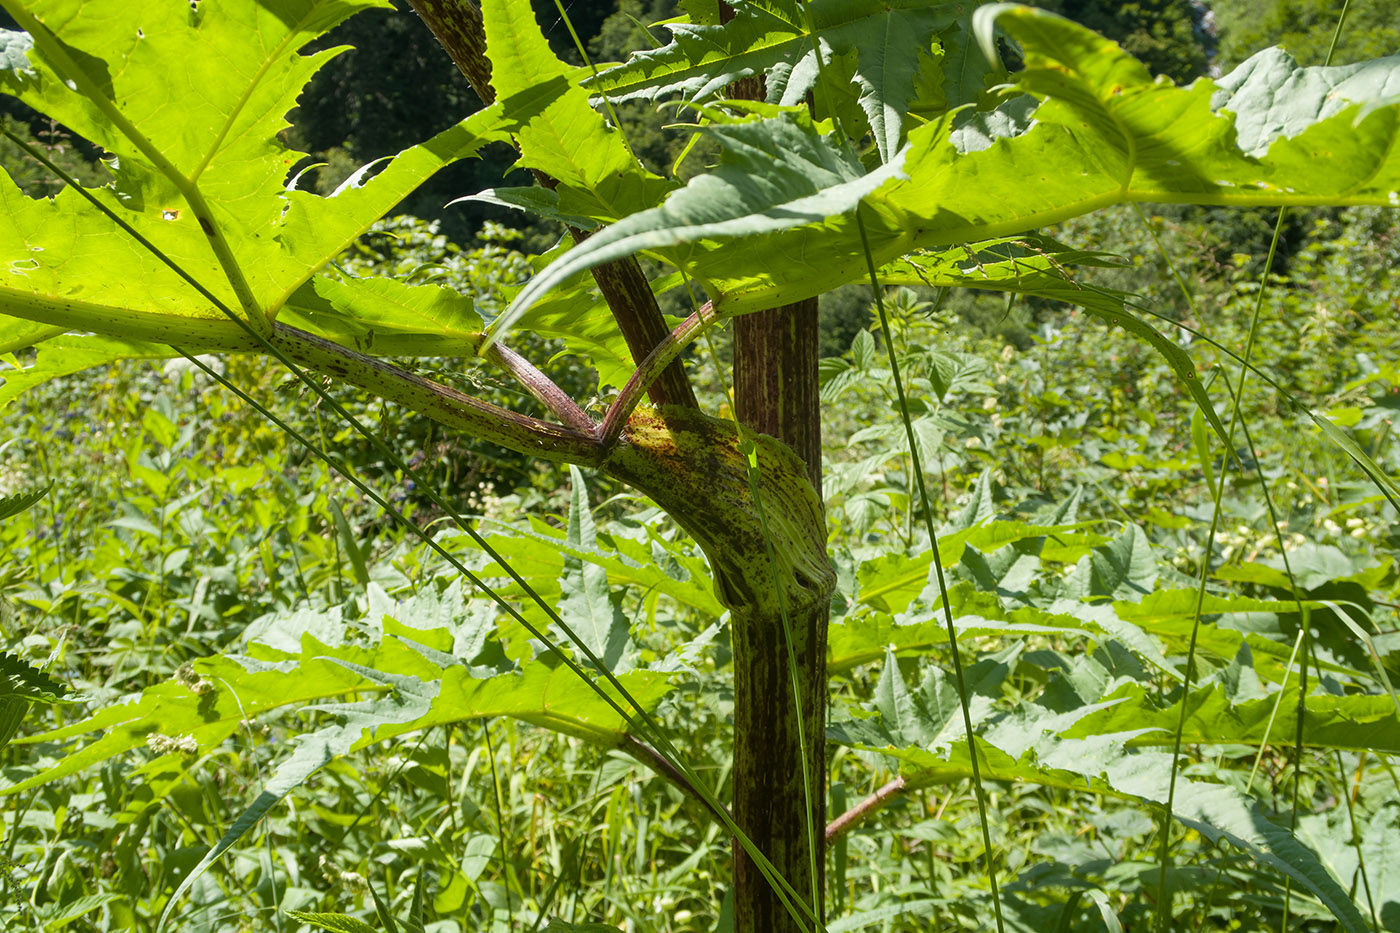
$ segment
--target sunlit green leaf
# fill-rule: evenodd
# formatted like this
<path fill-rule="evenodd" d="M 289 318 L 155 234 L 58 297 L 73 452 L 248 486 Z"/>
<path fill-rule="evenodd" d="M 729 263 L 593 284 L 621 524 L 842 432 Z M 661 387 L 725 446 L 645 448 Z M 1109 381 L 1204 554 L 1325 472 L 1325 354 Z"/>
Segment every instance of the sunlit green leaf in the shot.
<path fill-rule="evenodd" d="M 1106 699 L 1114 704 L 1084 717 L 1064 736 L 1084 738 L 1099 734 L 1135 731 L 1143 733 L 1128 741 L 1128 746 L 1171 745 L 1178 722 L 1182 722 L 1182 741 L 1191 744 L 1291 744 L 1300 733 L 1305 744 L 1311 747 L 1365 750 L 1393 754 L 1400 750 L 1400 724 L 1393 701 L 1387 696 L 1355 696 L 1309 695 L 1302 730 L 1298 732 L 1296 694 L 1280 705 L 1275 696 L 1233 703 L 1218 684 L 1193 691 L 1183 723 L 1180 702 L 1162 707 L 1148 692 L 1136 686 L 1124 687 Z"/>
<path fill-rule="evenodd" d="M 952 115 L 911 130 L 900 178 L 888 178 L 863 197 L 866 232 L 876 261 L 883 264 L 911 251 L 1015 234 L 1116 203 L 1153 200 L 1223 205 L 1400 204 L 1400 147 L 1393 146 L 1400 105 L 1371 93 L 1400 70 L 1400 59 L 1385 59 L 1367 72 L 1367 79 L 1334 82 L 1352 103 L 1319 111 L 1313 86 L 1331 72 L 1294 85 L 1273 70 L 1271 111 L 1312 117 L 1288 120 L 1291 135 L 1274 137 L 1266 152 L 1244 151 L 1236 141 L 1235 119 L 1257 119 L 1253 109 L 1264 96 L 1255 90 L 1235 102 L 1243 112 L 1221 109 L 1220 86 L 1204 80 L 1182 89 L 1153 79 L 1138 61 L 1082 27 L 1043 11 L 1016 6 L 1004 10 L 996 22 L 1021 45 L 1027 68 L 1013 77 L 1017 89 L 1039 101 L 1030 120 L 977 129 L 982 116 Z M 667 256 L 704 284 L 722 313 L 737 314 L 794 301 L 865 277 L 865 258 L 852 204 L 833 199 L 824 218 L 787 217 L 783 228 L 756 211 L 742 211 L 738 162 L 702 190 L 729 200 L 710 209 L 736 218 L 723 228 L 696 224 L 675 229 Z M 519 300 L 530 301 L 565 274 L 615 255 L 616 238 L 583 244 Z M 1014 97 L 1004 106 L 1025 111 L 1024 97 Z M 639 214 L 629 224 L 656 223 Z M 1335 169 L 1319 176 L 1319 161 Z M 652 248 L 653 244 L 633 240 L 633 248 Z"/>
<path fill-rule="evenodd" d="M 493 62 L 492 83 L 521 152 L 519 165 L 545 172 L 555 183 L 558 213 L 581 215 L 595 222 L 616 220 L 654 204 L 672 184 L 642 169 L 618 131 L 608 127 L 602 117 L 590 107 L 587 93 L 577 86 L 582 72 L 557 60 L 541 33 L 531 6 L 502 0 L 487 0 L 482 5 L 488 52 Z"/>

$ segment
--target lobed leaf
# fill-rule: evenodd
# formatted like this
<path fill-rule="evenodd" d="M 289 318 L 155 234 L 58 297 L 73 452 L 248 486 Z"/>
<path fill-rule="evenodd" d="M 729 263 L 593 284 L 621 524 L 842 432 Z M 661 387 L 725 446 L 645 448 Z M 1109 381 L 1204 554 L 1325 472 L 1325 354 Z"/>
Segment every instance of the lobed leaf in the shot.
<path fill-rule="evenodd" d="M 288 184 L 289 170 L 304 156 L 280 142 L 286 115 L 311 75 L 339 49 L 302 57 L 299 47 L 359 9 L 386 5 L 378 0 L 295 0 L 290 4 L 205 2 L 194 8 L 178 0 L 97 8 L 60 0 L 9 8 L 35 37 L 26 59 L 17 52 L 26 45 L 10 36 L 0 86 L 118 156 L 109 187 L 80 191 L 68 187 L 53 199 L 29 200 L 6 179 L 0 180 L 0 249 L 16 260 L 0 267 L 0 313 L 45 326 L 4 340 L 33 339 L 62 328 L 172 343 L 191 349 L 245 350 L 256 344 L 225 315 L 233 308 L 273 315 L 321 268 L 430 175 L 454 160 L 473 155 L 488 141 L 507 139 L 499 108 L 489 108 L 381 165 L 365 166 L 330 197 L 319 197 Z"/>
<path fill-rule="evenodd" d="M 493 336 L 502 333 L 548 290 L 579 271 L 644 250 L 654 250 L 716 236 L 730 236 L 767 230 L 782 230 L 854 209 L 860 198 L 900 172 L 898 159 L 866 175 L 858 162 L 833 148 L 805 115 L 785 111 L 770 119 L 707 127 L 704 131 L 723 146 L 720 165 L 714 173 L 697 177 L 658 208 L 635 214 L 594 234 L 554 262 L 523 288 L 491 329 Z"/>
<path fill-rule="evenodd" d="M 1400 148 L 1393 144 L 1400 122 L 1400 103 L 1374 95 L 1400 75 L 1400 57 L 1372 63 L 1365 80 L 1334 80 L 1337 92 L 1356 96 L 1320 110 L 1309 82 L 1291 82 L 1271 70 L 1272 109 L 1295 116 L 1277 134 L 1253 133 L 1245 143 L 1268 142 L 1266 151 L 1241 149 L 1235 126 L 1259 120 L 1261 92 L 1219 96 L 1232 82 L 1200 80 L 1185 88 L 1153 80 L 1140 63 L 1091 31 L 1039 9 L 1001 7 L 997 21 L 1022 47 L 1027 68 L 1013 77 L 1015 94 L 992 116 L 953 112 L 910 131 L 898 176 L 890 173 L 858 198 L 829 198 L 824 217 L 773 211 L 782 205 L 757 201 L 745 208 L 746 186 L 760 184 L 772 167 L 755 165 L 748 180 L 742 154 L 725 161 L 709 183 L 696 179 L 659 209 L 629 218 L 627 232 L 609 237 L 603 233 L 578 246 L 516 299 L 527 304 L 568 274 L 618 255 L 624 248 L 653 249 L 705 285 L 720 314 L 735 315 L 796 301 L 866 277 L 865 254 L 854 208 L 861 203 L 868 242 L 881 266 L 911 252 L 1016 234 L 1120 202 L 1149 201 L 1241 205 L 1400 205 Z M 724 223 L 689 223 L 683 210 L 663 215 L 678 198 L 684 204 L 697 189 L 711 195 L 707 219 Z M 826 160 L 839 160 L 839 146 L 826 135 L 806 140 L 809 152 L 826 148 Z M 670 228 L 670 238 L 626 236 L 652 225 Z M 859 180 L 842 178 L 847 191 L 859 190 Z"/>
<path fill-rule="evenodd" d="M 594 742 L 614 743 L 625 733 L 625 724 L 598 694 L 565 668 L 530 665 L 525 671 L 482 678 L 471 675 L 462 662 L 415 645 L 401 636 L 386 636 L 372 647 L 330 646 L 307 634 L 297 654 L 253 645 L 254 658 L 217 657 L 195 662 L 199 680 L 192 684 L 172 681 L 153 686 L 127 702 L 109 706 L 80 721 L 18 742 L 68 741 L 98 730 L 104 734 L 33 776 L 0 789 L 0 797 L 49 783 L 150 743 L 153 735 L 186 741 L 191 752 L 206 753 L 250 722 L 275 711 L 303 705 L 337 716 L 341 722 L 303 734 L 292 757 L 278 769 L 268 787 L 280 795 L 335 756 L 408 732 L 463 719 L 510 716 Z M 620 679 L 644 703 L 654 704 L 670 689 L 664 677 L 650 672 L 629 672 Z M 371 698 L 342 703 L 328 701 L 367 694 Z"/>
<path fill-rule="evenodd" d="M 522 153 L 518 165 L 545 173 L 558 186 L 552 188 L 560 215 L 578 215 L 593 222 L 614 221 L 656 203 L 674 185 L 646 171 L 632 154 L 620 132 L 610 126 L 590 107 L 587 93 L 577 86 L 583 72 L 560 61 L 551 51 L 540 30 L 531 6 L 506 0 L 485 0 L 481 7 L 489 57 L 492 62 L 492 80 L 504 117 Z"/>

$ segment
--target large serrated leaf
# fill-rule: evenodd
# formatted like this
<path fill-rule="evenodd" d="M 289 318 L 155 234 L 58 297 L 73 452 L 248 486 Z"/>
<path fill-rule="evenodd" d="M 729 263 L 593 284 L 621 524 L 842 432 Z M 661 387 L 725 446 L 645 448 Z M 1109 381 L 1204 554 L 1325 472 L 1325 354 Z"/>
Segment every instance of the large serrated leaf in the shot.
<path fill-rule="evenodd" d="M 1211 100 L 1212 108 L 1237 114 L 1235 129 L 1239 146 L 1250 155 L 1264 154 L 1276 139 L 1296 136 L 1318 121 L 1334 116 L 1357 100 L 1390 101 L 1400 96 L 1400 76 L 1395 69 L 1400 56 L 1341 66 L 1300 68 L 1284 50 L 1272 47 L 1256 55 L 1216 83 L 1219 89 Z"/>
<path fill-rule="evenodd" d="M 242 203 L 229 217 L 253 223 L 248 207 L 271 208 L 294 159 L 276 137 L 288 126 L 285 117 L 310 76 L 339 50 L 303 57 L 299 47 L 358 10 L 389 5 L 381 0 L 288 0 L 279 3 L 207 4 L 192 11 L 186 0 L 150 0 L 140 3 L 104 5 L 99 13 L 80 0 L 41 0 L 4 5 L 34 42 L 28 70 L 0 72 L 4 89 L 120 158 L 119 179 L 133 186 L 128 196 L 174 196 L 176 179 L 200 184 L 213 200 Z"/>
<path fill-rule="evenodd" d="M 1261 93 L 1230 97 L 1239 112 L 1214 105 L 1220 85 L 1202 79 L 1185 88 L 1153 80 L 1144 67 L 1111 42 L 1043 10 L 1003 8 L 996 22 L 1022 46 L 1027 68 L 1014 77 L 1016 95 L 1007 106 L 1023 114 L 1026 95 L 1038 103 L 1028 118 L 987 124 L 987 137 L 974 148 L 958 132 L 966 120 L 944 117 L 910 131 L 901 178 L 889 178 L 862 199 L 866 238 L 879 265 L 921 248 L 929 249 L 1015 234 L 1117 203 L 1144 201 L 1199 203 L 1234 206 L 1348 204 L 1400 205 L 1400 102 L 1374 95 L 1400 75 L 1400 59 L 1384 59 L 1359 80 L 1335 80 L 1334 87 L 1356 98 L 1319 110 L 1312 84 L 1332 73 L 1292 85 L 1273 71 L 1270 111 L 1301 115 L 1289 125 L 1296 135 L 1275 137 L 1266 152 L 1247 152 L 1236 142 L 1236 122 L 1256 119 Z M 737 315 L 798 300 L 865 277 L 866 261 L 852 203 L 838 213 L 781 227 L 758 223 L 721 228 L 696 225 L 676 229 L 668 257 L 706 285 L 718 311 Z M 563 267 L 574 271 L 601 260 L 616 240 L 579 245 Z M 723 191 L 745 184 L 732 164 Z"/>
<path fill-rule="evenodd" d="M 247 722 L 287 707 L 320 702 L 318 709 L 346 719 L 352 726 L 333 725 L 308 734 L 287 766 L 292 777 L 275 777 L 269 787 L 281 788 L 312 761 L 326 762 L 329 757 L 398 735 L 448 722 L 496 716 L 510 716 L 597 743 L 616 743 L 627 725 L 603 697 L 568 669 L 533 665 L 521 673 L 475 678 L 460 661 L 387 635 L 371 647 L 332 646 L 304 633 L 298 653 L 252 645 L 252 653 L 276 659 L 220 657 L 195 662 L 200 681 L 193 685 L 172 681 L 148 688 L 130 702 L 108 706 L 87 718 L 20 742 L 69 741 L 99 730 L 104 734 L 23 781 L 0 789 L 1 796 L 44 785 L 146 744 L 151 733 L 188 738 L 200 752 L 220 744 Z M 626 688 L 644 704 L 654 704 L 670 690 L 668 678 L 652 672 L 633 672 L 620 676 Z M 370 698 L 337 705 L 326 702 L 333 697 L 359 697 L 369 694 Z M 613 689 L 602 685 L 601 690 L 614 697 Z"/>
<path fill-rule="evenodd" d="M 165 345 L 127 341 L 104 337 L 64 335 L 52 338 L 42 345 L 34 362 L 22 369 L 5 371 L 0 377 L 0 411 L 27 389 L 53 378 L 110 363 L 120 359 L 167 359 L 179 353 Z"/>
<path fill-rule="evenodd" d="M 54 0 L 10 7 L 37 39 L 23 70 L 0 70 L 0 86 L 118 156 L 112 186 L 81 192 L 67 188 L 54 199 L 29 200 L 7 179 L 0 179 L 0 252 L 13 260 L 0 266 L 0 312 L 41 325 L 169 342 L 191 349 L 246 350 L 251 339 L 217 307 L 273 315 L 311 276 L 435 171 L 495 140 L 505 140 L 499 108 L 489 108 L 381 165 L 366 166 L 329 198 L 284 188 L 289 170 L 304 154 L 287 148 L 279 137 L 302 86 L 334 51 L 302 56 L 298 49 L 328 27 L 360 9 L 385 5 L 377 0 L 294 0 L 290 4 L 210 3 L 191 10 L 182 0 L 115 6 L 104 14 L 73 15 L 80 4 Z M 170 267 L 171 263 L 204 287 L 206 296 Z"/>
<path fill-rule="evenodd" d="M 1095 548 L 1079 562 L 1066 580 L 1066 591 L 1071 597 L 1087 601 L 1106 598 L 1123 599 L 1139 599 L 1151 593 L 1157 576 L 1156 562 L 1152 546 L 1145 533 L 1136 525 L 1127 525 L 1120 534 L 1107 544 Z"/>
<path fill-rule="evenodd" d="M 0 354 L 10 353 L 33 346 L 65 332 L 66 328 L 38 323 L 16 318 L 0 316 Z"/>
<path fill-rule="evenodd" d="M 519 165 L 545 172 L 556 182 L 557 210 L 562 215 L 578 215 L 595 221 L 613 221 L 655 203 L 672 184 L 646 171 L 633 156 L 622 135 L 590 107 L 587 93 L 577 85 L 583 73 L 556 58 L 542 34 L 530 5 L 499 0 L 487 0 L 481 5 L 488 53 L 492 61 L 492 84 L 521 152 Z"/>

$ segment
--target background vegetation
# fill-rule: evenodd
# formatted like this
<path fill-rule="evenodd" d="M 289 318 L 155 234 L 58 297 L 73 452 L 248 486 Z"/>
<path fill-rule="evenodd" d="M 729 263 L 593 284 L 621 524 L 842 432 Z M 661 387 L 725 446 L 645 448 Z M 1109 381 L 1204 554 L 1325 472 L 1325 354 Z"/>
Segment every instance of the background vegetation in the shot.
<path fill-rule="evenodd" d="M 944 530 L 984 529 L 952 571 L 973 645 L 978 721 L 1003 729 L 1078 711 L 1151 682 L 1142 657 L 1180 662 L 1189 615 L 1168 599 L 1201 572 L 1218 463 L 1198 457 L 1193 408 L 1160 358 L 1129 336 L 1055 304 L 926 289 L 894 292 L 891 332 L 874 329 L 865 297 L 852 289 L 824 299 L 827 509 L 840 580 L 830 776 L 834 814 L 884 785 L 895 762 L 869 748 L 935 738 L 899 734 L 901 703 L 954 722 L 933 636 L 913 632 L 927 612 L 927 553 L 880 347 L 891 340 L 913 380 L 919 434 Z M 446 564 L 394 528 L 374 506 L 189 365 L 128 365 L 53 381 L 8 401 L 0 447 L 0 496 L 48 485 L 46 499 L 0 526 L 1 633 L 10 650 L 74 686 L 76 700 L 35 710 L 23 730 L 45 732 L 168 680 L 199 684 L 192 661 L 261 644 L 287 649 L 308 632 L 332 646 L 374 645 L 394 623 L 468 638 L 495 624 Z M 181 930 L 307 929 L 290 911 L 340 911 L 372 919 L 376 898 L 403 917 L 422 879 L 431 931 L 544 929 L 546 915 L 641 930 L 722 930 L 730 841 L 671 785 L 617 753 L 505 719 L 455 725 L 347 755 L 304 783 L 191 892 Z M 1314 630 L 1320 690 L 1383 699 L 1400 671 L 1396 513 L 1347 458 L 1320 440 L 1300 406 L 1329 412 L 1391 476 L 1400 471 L 1392 424 L 1400 404 L 1399 235 L 1389 213 L 1363 210 L 1295 212 L 1288 218 L 1255 354 L 1274 383 L 1253 381 L 1243 403 L 1249 433 L 1221 496 L 1225 521 L 1210 557 L 1215 605 L 1198 694 L 1273 705 L 1290 690 L 1288 657 L 1300 628 Z M 713 599 L 688 582 L 701 557 L 655 510 L 618 488 L 443 435 L 428 422 L 346 396 L 462 508 L 482 516 L 530 579 L 557 599 L 602 560 L 627 629 L 625 656 L 639 669 L 680 662 L 692 673 L 661 714 L 689 724 L 687 754 L 712 772 L 724 770 L 729 656 Z M 174 889 L 266 780 L 289 735 L 318 720 L 312 713 L 245 728 L 213 754 L 194 762 L 169 736 L 5 800 L 0 917 L 6 929 L 151 929 Z M 1020 930 L 1148 928 L 1156 876 L 1154 823 L 1135 803 L 1069 786 L 1054 788 L 996 783 L 992 810 L 1011 922 Z M 1376 929 L 1400 929 L 1400 784 L 1387 748 L 1348 745 L 1295 758 L 1284 727 L 1261 746 L 1237 723 L 1240 743 L 1192 746 L 1192 780 L 1262 793 L 1322 859 Z M 1272 215 L 1125 207 L 1046 231 L 1074 246 L 1111 243 L 1125 264 L 1095 271 L 1094 283 L 1135 293 L 1150 312 L 1208 334 L 1190 346 L 1204 380 L 1231 380 L 1259 292 Z M 980 929 L 988 915 L 976 811 L 967 782 L 946 774 L 840 836 L 829 857 L 835 929 Z M 474 101 L 418 21 L 389 14 L 355 17 L 334 40 L 360 46 L 321 75 L 304 100 L 298 130 L 325 162 L 321 182 L 459 120 Z M 434 205 L 488 185 L 478 162 L 422 191 L 401 216 L 344 258 L 347 268 L 433 278 L 472 293 L 485 308 L 524 278 L 547 230 L 512 231 L 480 208 L 442 212 Z M 1056 4 L 1179 80 L 1234 61 L 1280 36 L 1303 60 L 1320 61 L 1332 23 L 1318 4 L 1257 0 L 1217 10 L 1218 38 L 1190 3 Z M 1174 880 L 1196 929 L 1331 929 L 1331 913 L 1225 845 L 1185 847 Z M 262 362 L 232 358 L 232 373 L 372 477 L 409 516 L 432 524 L 434 508 L 372 451 Z M 596 54 L 621 56 L 668 7 L 623 0 L 619 9 L 568 8 Z M 1359 59 L 1400 48 L 1398 14 L 1363 6 L 1340 49 Z M 10 784 L 55 765 L 60 747 L 18 743 L 3 752 Z M 642 108 L 625 111 L 644 159 L 673 161 L 674 144 Z M 9 112 L 63 164 L 94 174 L 80 142 Z M 52 192 L 52 182 L 11 150 L 0 157 L 32 196 Z M 550 374 L 579 398 L 593 391 L 584 368 L 563 356 Z M 979 631 L 976 619 L 1045 629 L 1015 642 Z M 489 577 L 500 569 L 445 530 L 440 537 Z M 906 586 L 871 590 L 894 561 L 909 565 Z M 697 381 L 719 398 L 721 376 L 696 358 Z M 667 578 L 649 581 L 635 565 L 656 558 Z M 477 394 L 509 391 L 467 371 Z M 568 544 L 602 556 L 592 563 L 566 555 Z M 887 639 L 840 638 L 875 628 Z"/>

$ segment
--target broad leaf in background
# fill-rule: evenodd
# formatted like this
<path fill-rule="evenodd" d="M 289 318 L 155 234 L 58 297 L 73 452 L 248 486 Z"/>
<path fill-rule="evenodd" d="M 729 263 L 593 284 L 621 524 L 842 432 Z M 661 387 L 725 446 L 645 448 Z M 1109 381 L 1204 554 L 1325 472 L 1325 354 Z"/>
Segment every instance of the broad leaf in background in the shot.
<path fill-rule="evenodd" d="M 1033 784 L 1121 797 L 1158 805 L 1166 803 L 1171 759 L 1166 753 L 1130 751 L 1124 746 L 1138 731 L 1073 739 L 1064 734 L 1084 715 L 1093 713 L 1095 706 L 1085 706 L 1065 714 L 1037 713 L 1034 707 L 1022 706 L 1019 713 L 987 728 L 977 742 L 982 779 Z M 1281 872 L 1314 893 L 1350 933 L 1362 933 L 1369 929 L 1351 898 L 1312 851 L 1271 820 L 1256 803 L 1233 787 L 1179 778 L 1172 812 L 1175 819 L 1211 840 L 1228 842 L 1259 862 Z M 876 718 L 833 723 L 827 732 L 832 741 L 895 758 L 909 787 L 918 788 L 966 780 L 972 772 L 967 744 L 945 740 L 935 746 L 885 744 L 889 738 L 908 737 L 904 728 L 893 734 L 877 709 Z"/>
<path fill-rule="evenodd" d="M 1307 697 L 1302 733 L 1298 731 L 1296 686 L 1280 702 L 1277 693 L 1255 699 L 1233 700 L 1222 685 L 1217 683 L 1193 690 L 1186 705 L 1188 715 L 1182 720 L 1182 700 L 1168 706 L 1158 703 L 1155 696 L 1137 685 L 1126 685 L 1103 699 L 1111 705 L 1087 715 L 1063 734 L 1067 738 L 1088 738 L 1098 734 L 1141 732 L 1126 743 L 1129 747 L 1170 745 L 1179 722 L 1183 723 L 1182 741 L 1191 744 L 1238 744 L 1259 745 L 1291 742 L 1300 733 L 1308 747 L 1366 751 L 1392 755 L 1400 752 L 1400 723 L 1394 703 L 1388 696 L 1315 694 Z"/>
<path fill-rule="evenodd" d="M 619 672 L 631 668 L 631 659 L 623 659 L 630 640 L 629 624 L 620 606 L 624 591 L 610 587 L 607 572 L 601 565 L 567 554 L 560 584 L 563 597 L 558 606 L 560 617 L 609 670 Z M 582 472 L 570 464 L 571 490 L 567 543 L 575 548 L 596 549 L 596 532 Z"/>
<path fill-rule="evenodd" d="M 509 554 L 510 565 L 545 599 L 562 597 L 561 582 L 569 559 L 597 566 L 606 572 L 611 588 L 628 588 L 673 600 L 680 608 L 716 619 L 726 611 L 714 595 L 708 564 L 689 541 L 674 542 L 651 530 L 643 537 L 625 537 L 616 533 L 606 536 L 606 542 L 589 548 L 568 539 L 567 531 L 532 518 L 528 527 L 515 527 L 486 535 L 486 541 L 500 553 Z M 524 594 L 510 581 L 503 581 L 496 590 L 505 596 L 519 598 Z M 504 569 L 492 563 L 483 563 L 479 569 L 487 575 L 505 574 Z"/>
<path fill-rule="evenodd" d="M 332 757 L 408 732 L 466 719 L 510 716 L 604 745 L 614 744 L 625 734 L 625 723 L 602 698 L 567 669 L 532 664 L 522 671 L 475 678 L 451 652 L 454 642 L 451 632 L 421 630 L 387 620 L 383 637 L 367 647 L 325 644 L 306 633 L 297 652 L 252 643 L 249 657 L 215 657 L 195 663 L 196 677 L 152 686 L 129 702 L 110 706 L 81 721 L 21 741 L 25 743 L 70 741 L 99 730 L 103 736 L 76 750 L 52 766 L 0 790 L 2 796 L 47 783 L 133 749 L 149 746 L 152 736 L 163 735 L 192 755 L 209 751 L 258 718 L 283 708 L 308 705 L 344 720 L 299 737 L 296 752 L 272 780 L 281 795 Z M 619 679 L 643 704 L 654 704 L 670 689 L 665 678 L 652 672 L 630 672 Z M 366 695 L 371 698 L 327 704 L 330 697 Z M 279 641 L 273 630 L 265 640 Z"/>
<path fill-rule="evenodd" d="M 1079 562 L 1066 580 L 1066 594 L 1073 598 L 1089 602 L 1098 598 L 1127 599 L 1141 599 L 1152 592 L 1157 578 L 1157 568 L 1152 546 L 1144 531 L 1134 523 L 1125 526 L 1120 534 L 1107 544 L 1096 548 Z"/>

